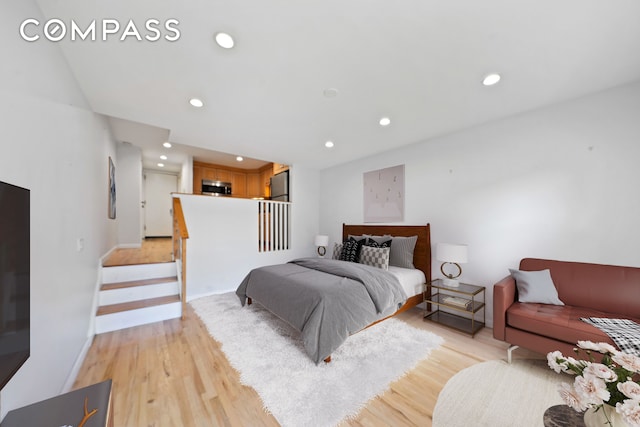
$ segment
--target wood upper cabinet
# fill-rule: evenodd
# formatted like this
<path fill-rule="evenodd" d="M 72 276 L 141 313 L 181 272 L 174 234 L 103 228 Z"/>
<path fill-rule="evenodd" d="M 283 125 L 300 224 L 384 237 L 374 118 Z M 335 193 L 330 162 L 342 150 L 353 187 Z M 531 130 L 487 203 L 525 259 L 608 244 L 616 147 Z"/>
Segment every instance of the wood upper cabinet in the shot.
<path fill-rule="evenodd" d="M 259 169 L 251 170 L 245 170 L 233 168 L 226 168 L 222 166 L 194 161 L 193 166 L 193 194 L 201 194 L 202 180 L 205 179 L 232 183 L 232 196 L 249 198 L 258 197 L 270 197 L 270 178 L 274 173 L 274 166 L 271 162 Z"/>
<path fill-rule="evenodd" d="M 247 196 L 251 198 L 256 197 L 264 197 L 261 190 L 260 179 L 260 173 L 254 172 L 250 172 L 252 173 L 247 173 Z"/>
<path fill-rule="evenodd" d="M 193 191 L 192 189 L 193 194 L 201 194 L 202 190 L 201 182 L 203 178 L 203 172 L 201 167 L 194 166 L 193 169 Z"/>
<path fill-rule="evenodd" d="M 283 172 L 289 169 L 289 166 L 284 164 L 274 163 L 273 164 L 273 175 Z"/>
<path fill-rule="evenodd" d="M 260 177 L 261 195 L 263 197 L 271 197 L 270 186 L 270 179 L 273 174 L 273 169 L 270 164 L 268 167 L 261 169 Z"/>
<path fill-rule="evenodd" d="M 247 174 L 240 172 L 232 172 L 231 175 L 232 192 L 232 196 L 237 197 L 247 197 Z"/>

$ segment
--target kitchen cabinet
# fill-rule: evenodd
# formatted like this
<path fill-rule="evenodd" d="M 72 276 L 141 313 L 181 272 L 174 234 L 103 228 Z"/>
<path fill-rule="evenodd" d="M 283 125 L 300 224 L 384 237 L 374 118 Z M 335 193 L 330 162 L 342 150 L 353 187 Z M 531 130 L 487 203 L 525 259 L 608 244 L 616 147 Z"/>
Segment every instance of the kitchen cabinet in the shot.
<path fill-rule="evenodd" d="M 247 190 L 247 196 L 251 198 L 256 197 L 263 197 L 263 191 L 261 191 L 260 178 L 260 173 L 256 172 L 247 173 L 247 180 L 246 184 Z"/>
<path fill-rule="evenodd" d="M 261 169 L 260 178 L 260 184 L 262 193 L 262 197 L 270 197 L 271 193 L 270 192 L 270 179 L 273 174 L 273 169 L 270 164 L 269 167 Z"/>
<path fill-rule="evenodd" d="M 274 167 L 272 163 L 267 164 L 259 169 L 247 170 L 232 167 L 226 168 L 219 165 L 193 161 L 193 194 L 201 194 L 202 180 L 204 179 L 216 181 L 230 182 L 232 185 L 232 195 L 236 197 L 253 198 L 270 196 L 270 179 L 273 175 Z"/>
<path fill-rule="evenodd" d="M 203 173 L 202 168 L 194 166 L 193 169 L 193 191 L 192 189 L 193 194 L 201 194 L 201 182 L 203 178 Z"/>
<path fill-rule="evenodd" d="M 202 178 L 215 181 L 231 182 L 232 172 L 223 169 L 213 168 L 208 168 L 204 167 L 206 168 L 202 168 Z"/>
<path fill-rule="evenodd" d="M 273 164 L 273 175 L 289 170 L 289 166 L 284 164 L 274 163 Z"/>
<path fill-rule="evenodd" d="M 232 194 L 235 197 L 247 197 L 247 174 L 240 172 L 232 172 L 231 174 Z"/>

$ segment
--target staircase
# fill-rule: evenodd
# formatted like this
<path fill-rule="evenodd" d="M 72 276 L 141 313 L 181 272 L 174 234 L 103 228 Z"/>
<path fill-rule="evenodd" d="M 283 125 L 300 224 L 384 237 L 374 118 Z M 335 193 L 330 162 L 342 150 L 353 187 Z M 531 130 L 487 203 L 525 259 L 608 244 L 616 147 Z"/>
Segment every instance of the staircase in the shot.
<path fill-rule="evenodd" d="M 100 290 L 95 324 L 96 334 L 117 330 L 179 317 L 182 315 L 181 310 L 180 289 L 175 262 L 118 266 L 102 268 L 102 284 Z"/>

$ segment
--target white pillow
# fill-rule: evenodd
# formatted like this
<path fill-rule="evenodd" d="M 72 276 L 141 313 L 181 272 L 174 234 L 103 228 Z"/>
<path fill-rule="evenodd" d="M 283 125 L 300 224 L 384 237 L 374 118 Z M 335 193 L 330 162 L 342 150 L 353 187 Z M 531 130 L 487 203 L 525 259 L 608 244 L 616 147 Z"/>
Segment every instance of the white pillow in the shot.
<path fill-rule="evenodd" d="M 512 276 L 515 280 L 518 291 L 518 298 L 519 302 L 540 303 L 558 305 L 565 305 L 559 298 L 557 291 L 551 277 L 549 269 L 538 271 L 524 271 L 509 269 Z"/>

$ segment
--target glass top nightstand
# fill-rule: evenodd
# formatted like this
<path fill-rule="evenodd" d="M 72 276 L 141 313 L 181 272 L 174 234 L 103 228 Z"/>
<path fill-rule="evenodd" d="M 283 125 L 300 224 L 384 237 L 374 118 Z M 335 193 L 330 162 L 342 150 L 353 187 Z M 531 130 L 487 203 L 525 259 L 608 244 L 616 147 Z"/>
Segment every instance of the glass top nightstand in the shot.
<path fill-rule="evenodd" d="M 440 278 L 424 284 L 423 289 L 423 300 L 425 304 L 424 318 L 465 332 L 473 336 L 485 326 L 486 317 L 485 292 L 485 287 L 460 282 L 457 287 L 446 285 Z"/>

